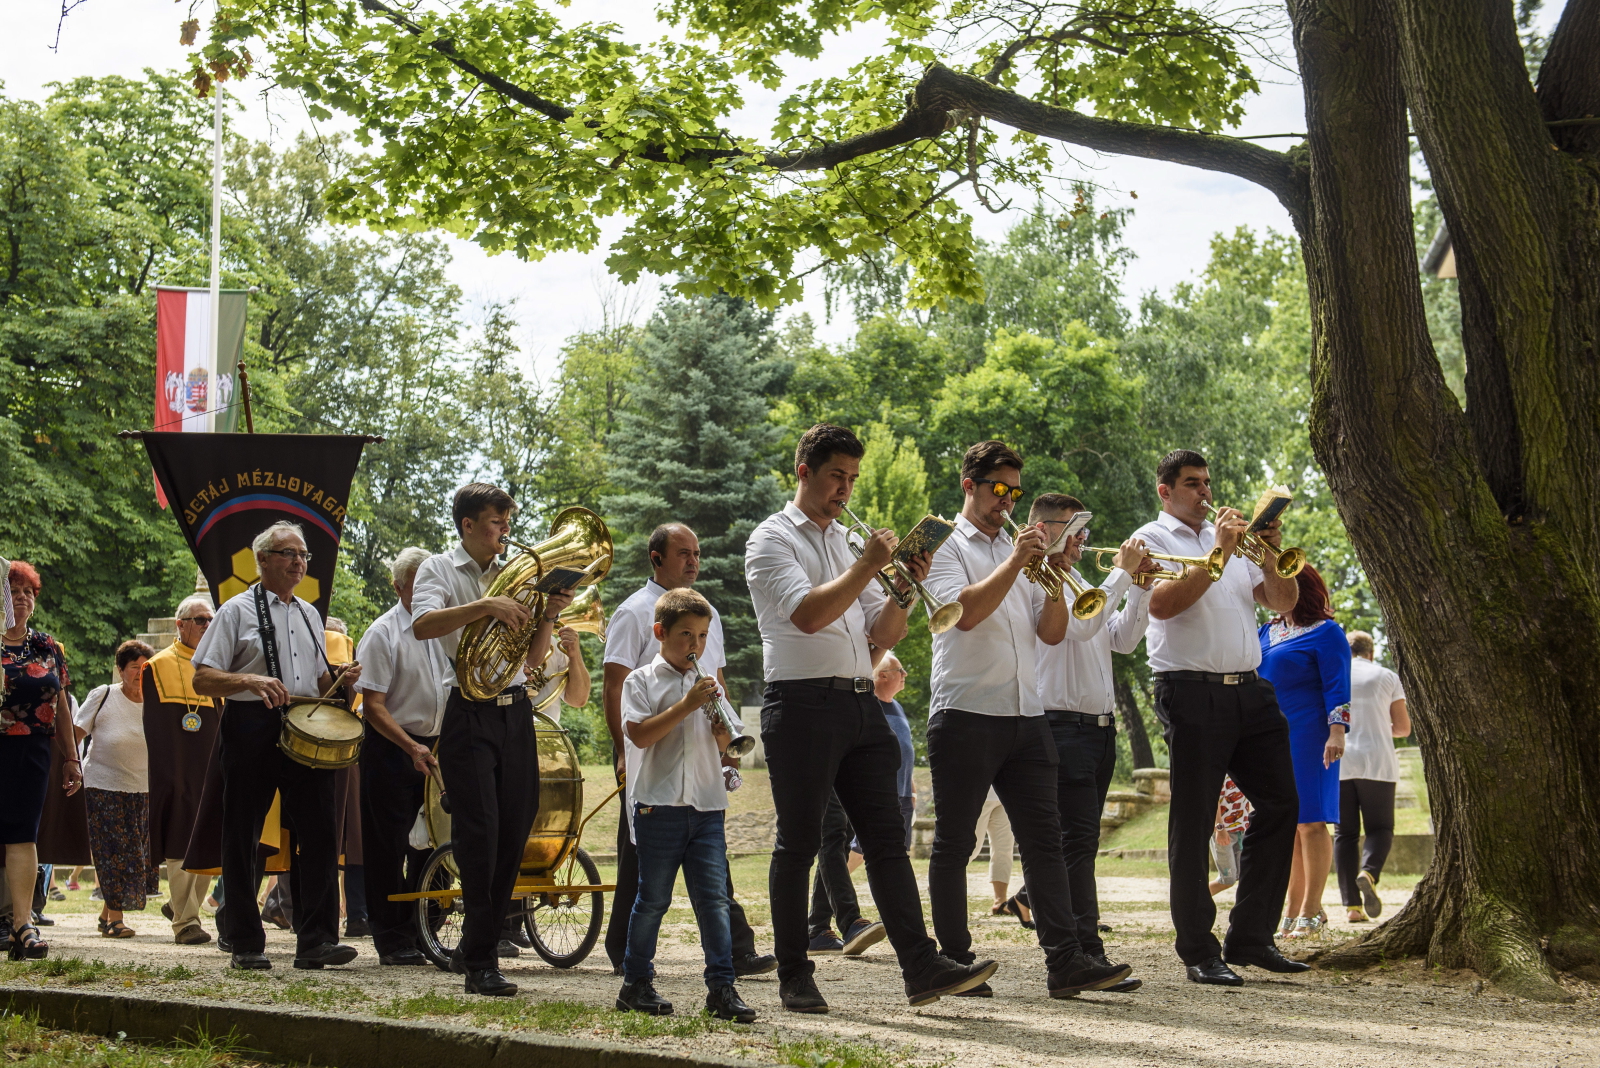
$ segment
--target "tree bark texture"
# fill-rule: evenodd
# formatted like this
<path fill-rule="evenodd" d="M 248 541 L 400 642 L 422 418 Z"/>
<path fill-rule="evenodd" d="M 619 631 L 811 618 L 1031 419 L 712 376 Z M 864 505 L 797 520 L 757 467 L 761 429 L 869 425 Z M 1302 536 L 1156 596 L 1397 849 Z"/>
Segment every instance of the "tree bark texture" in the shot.
<path fill-rule="evenodd" d="M 1140 707 L 1135 694 L 1133 684 L 1125 671 L 1115 671 L 1114 676 L 1114 698 L 1129 744 L 1132 765 L 1136 769 L 1155 767 L 1153 752 Z"/>

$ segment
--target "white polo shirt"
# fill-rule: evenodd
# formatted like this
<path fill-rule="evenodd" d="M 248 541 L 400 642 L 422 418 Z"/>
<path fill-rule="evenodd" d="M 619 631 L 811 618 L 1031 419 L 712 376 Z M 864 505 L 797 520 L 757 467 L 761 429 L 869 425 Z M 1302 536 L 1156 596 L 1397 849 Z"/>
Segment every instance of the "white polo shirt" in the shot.
<path fill-rule="evenodd" d="M 319 698 L 317 682 L 326 669 L 324 658 L 324 637 L 319 614 L 311 604 L 292 596 L 287 603 L 269 590 L 266 595 L 269 616 L 274 628 L 282 681 L 292 697 Z M 230 673 L 268 675 L 267 661 L 260 638 L 253 586 L 222 603 L 193 654 L 192 664 Z M 261 702 L 261 698 L 247 689 L 226 699 L 239 702 Z"/>
<path fill-rule="evenodd" d="M 704 708 L 686 717 L 653 746 L 637 747 L 624 729 L 628 792 L 631 805 L 690 806 L 701 812 L 727 809 L 727 794 L 718 747 Z M 695 671 L 680 672 L 658 654 L 646 665 L 631 671 L 622 688 L 621 712 L 624 724 L 641 722 L 679 702 L 696 682 Z M 735 736 L 744 730 L 736 709 L 730 712 Z"/>
<path fill-rule="evenodd" d="M 1115 567 L 1099 588 L 1107 594 L 1106 609 L 1089 619 L 1070 618 L 1065 641 L 1053 647 L 1036 640 L 1037 674 L 1041 701 L 1046 711 L 1072 711 L 1094 715 L 1114 714 L 1115 704 L 1111 652 L 1132 653 L 1144 635 L 1148 622 L 1149 592 L 1133 584 L 1131 574 Z"/>
<path fill-rule="evenodd" d="M 487 569 L 481 568 L 460 544 L 450 552 L 431 556 L 420 565 L 416 573 L 412 602 L 412 622 L 429 612 L 440 609 L 467 605 L 484 597 L 504 566 L 498 558 L 492 559 Z M 447 668 L 444 678 L 445 689 L 458 684 L 455 662 L 464 627 L 436 638 L 447 658 Z M 520 666 L 507 687 L 524 683 L 527 676 L 525 666 Z"/>
<path fill-rule="evenodd" d="M 653 633 L 655 604 L 667 590 L 651 578 L 618 606 L 607 621 L 604 664 L 621 664 L 631 670 L 649 663 L 659 650 L 659 643 Z M 713 605 L 706 647 L 699 661 L 706 674 L 713 675 L 726 664 L 723 629 L 719 614 Z"/>
<path fill-rule="evenodd" d="M 955 627 L 932 637 L 933 654 L 930 711 L 954 709 L 995 716 L 1037 716 L 1042 714 L 1035 664 L 1036 629 L 1046 599 L 1042 589 L 1019 572 L 996 611 L 968 631 Z M 991 539 L 961 514 L 955 521 L 955 530 L 934 555 L 924 586 L 932 597 L 943 602 L 956 601 L 964 588 L 987 579 L 1011 554 L 1013 541 L 1004 528 Z"/>
<path fill-rule="evenodd" d="M 1406 699 L 1402 684 L 1396 673 L 1360 656 L 1351 659 L 1351 687 L 1350 718 L 1344 755 L 1340 762 L 1340 778 L 1398 782 L 1400 769 L 1394 745 L 1390 707 L 1394 701 Z"/>
<path fill-rule="evenodd" d="M 807 635 L 794 625 L 791 617 L 802 601 L 815 588 L 839 577 L 856 561 L 846 542 L 846 528 L 835 520 L 823 531 L 792 501 L 755 528 L 747 542 L 746 573 L 763 643 L 764 677 L 767 682 L 827 677 L 870 678 L 872 674 L 867 635 L 883 609 L 886 596 L 877 582 L 871 582 L 843 615 L 816 633 Z"/>
<path fill-rule="evenodd" d="M 438 639 L 418 640 L 412 630 L 412 615 L 399 602 L 373 622 L 362 636 L 357 649 L 357 659 L 364 666 L 359 685 L 360 690 L 385 694 L 385 706 L 399 727 L 417 737 L 433 737 L 438 735 L 446 701 L 445 677 L 449 664 Z"/>
<path fill-rule="evenodd" d="M 1228 560 L 1222 580 L 1210 584 L 1200 600 L 1171 620 L 1150 619 L 1148 630 L 1148 664 L 1153 672 L 1186 670 L 1222 673 L 1254 671 L 1262 663 L 1254 591 L 1263 581 L 1261 570 L 1251 562 L 1236 555 Z M 1203 558 L 1215 544 L 1215 526 L 1206 520 L 1198 534 L 1183 521 L 1163 511 L 1155 520 L 1139 528 L 1133 536 L 1143 539 L 1150 550 L 1170 555 Z M 1175 571 L 1179 565 L 1156 561 Z"/>

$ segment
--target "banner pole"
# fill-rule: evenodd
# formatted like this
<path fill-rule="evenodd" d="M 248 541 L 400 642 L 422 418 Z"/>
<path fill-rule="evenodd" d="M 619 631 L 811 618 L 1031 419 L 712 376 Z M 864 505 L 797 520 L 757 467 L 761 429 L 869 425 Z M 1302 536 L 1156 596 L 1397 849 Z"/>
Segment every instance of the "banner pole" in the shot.
<path fill-rule="evenodd" d="M 217 384 L 219 372 L 218 357 L 220 330 L 220 233 L 222 209 L 222 151 L 223 117 L 221 83 L 214 83 L 214 133 L 211 220 L 211 249 L 209 295 L 210 307 L 207 359 L 209 373 L 205 425 L 207 433 L 215 430 L 214 402 L 218 395 Z"/>
<path fill-rule="evenodd" d="M 240 394 L 243 406 L 247 429 L 247 433 L 254 434 L 250 387 L 245 362 L 241 361 L 237 365 L 239 374 Z"/>

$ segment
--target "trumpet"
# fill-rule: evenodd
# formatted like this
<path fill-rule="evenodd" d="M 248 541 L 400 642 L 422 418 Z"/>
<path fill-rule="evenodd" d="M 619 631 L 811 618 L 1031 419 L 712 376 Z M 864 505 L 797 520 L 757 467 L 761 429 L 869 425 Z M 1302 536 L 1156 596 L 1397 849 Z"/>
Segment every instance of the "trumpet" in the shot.
<path fill-rule="evenodd" d="M 1213 583 L 1223 576 L 1227 558 L 1219 548 L 1214 548 L 1206 557 L 1185 557 L 1145 551 L 1145 558 L 1183 564 L 1183 571 L 1160 569 L 1150 572 L 1139 572 L 1134 575 L 1135 582 L 1174 580 L 1179 580 L 1187 575 L 1188 568 L 1195 567 L 1206 571 Z M 1108 564 L 1106 558 L 1119 552 L 1119 547 L 1101 548 L 1085 547 L 1084 554 L 1093 553 L 1096 557 L 1096 565 L 1101 571 L 1109 572 L 1114 569 L 1112 564 Z"/>
<path fill-rule="evenodd" d="M 1234 550 L 1237 555 L 1265 569 L 1269 553 L 1277 558 L 1272 566 L 1278 577 L 1292 578 L 1302 570 L 1306 563 L 1306 554 L 1302 548 L 1292 547 L 1276 550 L 1254 529 L 1248 529 Z M 1214 518 L 1221 512 L 1213 503 L 1205 502 Z"/>
<path fill-rule="evenodd" d="M 920 597 L 928 616 L 930 633 L 937 634 L 947 631 L 956 625 L 963 613 L 963 606 L 957 602 L 942 603 L 937 601 L 900 561 L 891 559 L 890 564 L 879 571 L 875 578 L 900 609 L 908 609 Z M 863 554 L 863 550 L 848 538 L 849 533 L 858 534 L 864 541 L 872 536 L 874 530 L 861 520 L 845 505 L 840 506 L 852 522 L 847 529 L 847 543 L 858 560 Z M 904 580 L 910 587 L 910 591 L 903 593 L 896 585 L 896 579 Z"/>
<path fill-rule="evenodd" d="M 714 730 L 720 727 L 730 735 L 734 734 L 732 719 L 725 707 L 725 700 L 719 693 L 703 707 L 706 715 Z M 743 757 L 754 749 L 756 742 L 753 737 L 739 735 L 732 738 L 726 751 L 729 756 Z M 700 668 L 697 655 L 691 653 L 687 656 L 695 671 L 698 681 L 709 678 Z"/>
<path fill-rule="evenodd" d="M 1076 579 L 1070 569 L 1059 569 L 1050 564 L 1045 556 L 1039 555 L 1025 566 L 1024 573 L 1031 583 L 1039 584 L 1051 601 L 1059 601 L 1064 587 L 1070 589 L 1074 596 L 1072 611 L 1075 618 L 1082 619 L 1092 618 L 1103 610 L 1107 599 L 1105 592 L 1097 588 L 1090 587 Z M 1004 515 L 1005 521 L 1010 528 L 1014 539 L 1019 538 L 1023 530 L 1009 515 Z"/>

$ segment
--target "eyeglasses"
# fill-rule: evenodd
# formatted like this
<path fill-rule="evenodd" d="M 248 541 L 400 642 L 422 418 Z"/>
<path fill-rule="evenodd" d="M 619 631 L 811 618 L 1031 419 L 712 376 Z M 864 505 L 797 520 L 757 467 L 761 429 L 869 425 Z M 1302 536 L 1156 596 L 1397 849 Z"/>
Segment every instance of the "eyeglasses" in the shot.
<path fill-rule="evenodd" d="M 209 626 L 213 621 L 214 617 L 209 616 L 205 617 L 181 617 L 178 622 L 188 622 L 203 628 Z"/>
<path fill-rule="evenodd" d="M 1020 499 L 1024 491 L 1020 486 L 1011 486 L 1001 481 L 990 479 L 973 479 L 975 485 L 991 485 L 994 497 L 1003 498 L 1009 495 L 1013 501 Z"/>
<path fill-rule="evenodd" d="M 308 551 L 304 552 L 291 549 L 274 549 L 265 551 L 266 553 L 279 556 L 291 561 L 297 559 L 309 563 L 312 558 L 312 553 Z"/>

